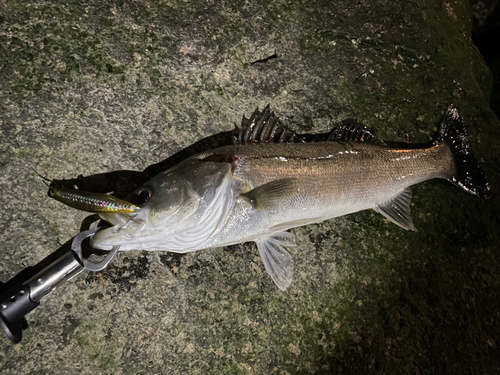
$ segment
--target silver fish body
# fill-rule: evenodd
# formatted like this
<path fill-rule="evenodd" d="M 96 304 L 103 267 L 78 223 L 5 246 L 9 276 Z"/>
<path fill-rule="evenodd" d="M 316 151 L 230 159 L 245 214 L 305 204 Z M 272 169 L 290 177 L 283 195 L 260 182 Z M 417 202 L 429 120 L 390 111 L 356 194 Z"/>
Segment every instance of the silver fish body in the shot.
<path fill-rule="evenodd" d="M 295 245 L 294 237 L 287 229 L 321 221 L 367 209 L 374 209 L 399 226 L 409 230 L 414 229 L 410 213 L 411 185 L 434 178 L 446 178 L 470 193 L 485 197 L 489 195 L 489 186 L 485 176 L 470 151 L 465 128 L 455 109 L 451 107 L 445 115 L 438 139 L 428 147 L 419 149 L 393 149 L 373 137 L 366 128 L 357 127 L 344 129 L 329 141 L 313 143 L 282 143 L 250 142 L 217 148 L 194 156 L 153 178 L 136 192 L 149 191 L 152 197 L 133 213 L 105 213 L 100 216 L 114 226 L 97 233 L 93 240 L 93 247 L 105 249 L 118 244 L 121 250 L 164 250 L 176 252 L 186 252 L 252 241 L 256 242 L 266 269 L 280 289 L 285 290 L 292 282 L 293 260 L 284 247 Z"/>

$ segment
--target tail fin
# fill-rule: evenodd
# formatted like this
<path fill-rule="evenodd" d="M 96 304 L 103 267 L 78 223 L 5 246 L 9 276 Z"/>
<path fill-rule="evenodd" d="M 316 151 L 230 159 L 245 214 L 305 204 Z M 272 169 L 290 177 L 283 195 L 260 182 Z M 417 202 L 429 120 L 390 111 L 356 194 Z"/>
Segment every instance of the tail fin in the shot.
<path fill-rule="evenodd" d="M 440 144 L 445 143 L 451 150 L 453 155 L 455 167 L 455 174 L 448 180 L 465 191 L 482 198 L 489 198 L 491 194 L 490 186 L 486 176 L 472 152 L 468 137 L 468 132 L 458 111 L 453 106 L 449 106 L 444 115 L 438 130 L 438 134 L 434 142 Z"/>

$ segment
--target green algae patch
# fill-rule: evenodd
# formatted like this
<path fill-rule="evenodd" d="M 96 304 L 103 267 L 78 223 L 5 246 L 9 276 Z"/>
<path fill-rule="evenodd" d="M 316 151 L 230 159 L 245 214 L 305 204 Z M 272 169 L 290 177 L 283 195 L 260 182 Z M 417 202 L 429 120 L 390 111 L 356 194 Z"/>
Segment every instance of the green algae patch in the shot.
<path fill-rule="evenodd" d="M 70 336 L 70 341 L 76 344 L 84 355 L 85 355 L 93 362 L 97 364 L 100 368 L 108 373 L 113 374 L 117 372 L 121 367 L 118 361 L 122 349 L 122 345 L 117 342 L 104 333 L 104 327 L 96 323 L 89 323 L 87 324 L 82 324 L 75 328 L 73 332 Z"/>
<path fill-rule="evenodd" d="M 2 35 L 3 58 L 5 62 L 9 62 L 1 72 L 4 84 L 14 92 L 33 91 L 37 92 L 52 84 L 61 84 L 76 78 L 81 75 L 96 76 L 106 73 L 119 74 L 125 72 L 125 67 L 116 61 L 107 54 L 105 44 L 95 33 L 92 27 L 93 22 L 89 19 L 83 6 L 76 3 L 57 4 L 53 3 L 9 3 L 5 8 L 5 19 L 10 25 L 7 32 Z M 23 23 L 15 23 L 21 14 L 28 21 Z"/>

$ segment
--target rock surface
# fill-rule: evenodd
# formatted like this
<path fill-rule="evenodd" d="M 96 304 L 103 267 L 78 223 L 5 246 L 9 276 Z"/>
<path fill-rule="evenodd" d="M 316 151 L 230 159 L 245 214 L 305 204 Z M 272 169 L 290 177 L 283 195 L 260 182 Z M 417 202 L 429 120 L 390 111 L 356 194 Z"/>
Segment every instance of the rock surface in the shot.
<path fill-rule="evenodd" d="M 51 294 L 27 317 L 30 325 L 21 344 L 11 345 L 5 336 L 0 341 L 0 373 L 6 374 L 229 374 L 492 373 L 500 371 L 499 230 L 500 123 L 489 108 L 491 75 L 470 39 L 471 19 L 468 1 L 279 1 L 66 1 L 7 1 L 0 3 L 0 280 L 5 282 L 28 265 L 34 265 L 77 234 L 85 215 L 48 198 L 38 174 L 51 179 L 69 179 L 121 170 L 142 171 L 206 137 L 231 130 L 241 117 L 269 104 L 284 123 L 302 133 L 324 133 L 334 122 L 352 117 L 378 130 L 381 139 L 425 144 L 430 139 L 444 110 L 453 102 L 468 125 L 474 150 L 492 182 L 493 199 L 479 200 L 442 181 L 432 181 L 414 187 L 413 216 L 417 232 L 406 232 L 369 211 L 293 230 L 300 246 L 291 250 L 296 266 L 293 284 L 285 293 L 278 290 L 266 273 L 254 244 L 207 250 L 185 255 L 132 252 L 119 254 L 108 269 L 99 275 L 80 275 Z"/>

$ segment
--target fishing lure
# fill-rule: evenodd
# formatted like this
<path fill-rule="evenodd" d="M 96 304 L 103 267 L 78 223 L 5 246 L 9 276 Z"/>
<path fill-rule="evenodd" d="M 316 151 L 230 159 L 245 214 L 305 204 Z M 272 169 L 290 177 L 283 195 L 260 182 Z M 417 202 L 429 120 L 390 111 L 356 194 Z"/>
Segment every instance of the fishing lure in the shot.
<path fill-rule="evenodd" d="M 105 213 L 131 213 L 136 211 L 140 207 L 107 194 L 86 192 L 70 189 L 55 185 L 51 185 L 49 188 L 48 195 L 53 198 L 69 206 L 83 211 Z"/>

